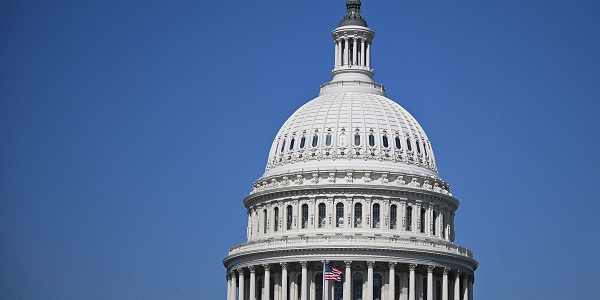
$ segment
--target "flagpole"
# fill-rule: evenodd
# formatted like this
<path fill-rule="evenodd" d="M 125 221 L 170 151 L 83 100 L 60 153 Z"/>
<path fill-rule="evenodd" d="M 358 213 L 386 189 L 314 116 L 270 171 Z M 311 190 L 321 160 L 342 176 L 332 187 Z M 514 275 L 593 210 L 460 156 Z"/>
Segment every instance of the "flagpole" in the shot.
<path fill-rule="evenodd" d="M 326 297 L 326 292 L 325 294 L 326 288 L 326 282 L 325 278 L 326 266 L 327 263 L 325 259 L 323 262 L 323 272 L 322 277 L 323 281 L 322 290 L 322 298 L 323 300 L 327 300 Z"/>

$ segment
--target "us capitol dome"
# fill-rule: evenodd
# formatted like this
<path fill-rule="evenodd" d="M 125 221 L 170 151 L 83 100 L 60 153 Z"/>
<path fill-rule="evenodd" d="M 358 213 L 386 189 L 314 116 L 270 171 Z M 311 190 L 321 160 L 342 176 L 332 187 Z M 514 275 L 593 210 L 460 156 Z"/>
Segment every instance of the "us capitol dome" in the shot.
<path fill-rule="evenodd" d="M 335 44 L 335 66 L 332 72 L 333 80 L 321 86 L 319 96 L 301 107 L 289 117 L 278 132 L 271 146 L 265 172 L 253 185 L 253 190 L 243 201 L 248 213 L 247 242 L 231 248 L 223 262 L 227 270 L 227 300 L 473 300 L 474 272 L 478 265 L 471 251 L 455 244 L 454 218 L 460 202 L 450 193 L 450 186 L 439 177 L 431 142 L 415 118 L 401 106 L 386 97 L 384 87 L 372 80 L 371 47 L 375 34 L 360 13 L 360 0 L 347 0 L 346 14 L 332 34 Z M 324 265 L 340 271 L 340 281 L 323 279 Z"/>

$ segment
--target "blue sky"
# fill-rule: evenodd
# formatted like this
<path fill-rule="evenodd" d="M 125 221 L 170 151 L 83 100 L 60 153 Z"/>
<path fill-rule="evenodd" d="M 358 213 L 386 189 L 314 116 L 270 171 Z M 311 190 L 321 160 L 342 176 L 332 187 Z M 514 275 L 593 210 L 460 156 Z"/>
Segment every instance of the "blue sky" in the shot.
<path fill-rule="evenodd" d="M 129 299 L 225 299 L 225 270 L 221 263 L 229 247 L 245 241 L 246 214 L 241 200 L 250 192 L 252 182 L 262 175 L 272 139 L 287 117 L 304 103 L 317 96 L 319 85 L 330 80 L 334 50 L 330 34 L 344 14 L 344 1 L 158 1 L 0 1 L 0 296 L 2 300 Z M 376 34 L 372 53 L 377 82 L 386 85 L 388 96 L 411 112 L 425 129 L 433 145 L 441 176 L 450 183 L 461 204 L 456 217 L 457 243 L 473 250 L 480 264 L 475 281 L 476 299 L 593 299 L 600 265 L 599 185 L 600 154 L 600 2 L 541 0 L 518 1 L 364 1 L 363 14 Z"/>

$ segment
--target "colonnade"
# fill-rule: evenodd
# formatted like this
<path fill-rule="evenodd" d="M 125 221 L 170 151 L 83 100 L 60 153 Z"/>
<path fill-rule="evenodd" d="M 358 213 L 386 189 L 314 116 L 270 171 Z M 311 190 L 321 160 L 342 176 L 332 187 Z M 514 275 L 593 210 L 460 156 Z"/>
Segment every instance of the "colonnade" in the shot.
<path fill-rule="evenodd" d="M 420 265 L 408 263 L 364 261 L 354 262 L 350 261 L 334 262 L 329 264 L 343 271 L 343 281 L 339 283 L 327 283 L 323 290 L 322 273 L 323 266 L 321 262 L 302 261 L 291 263 L 266 264 L 230 270 L 227 276 L 228 287 L 227 292 L 227 300 L 378 300 L 473 300 L 473 274 L 441 266 L 425 265 Z"/>
<path fill-rule="evenodd" d="M 371 41 L 360 37 L 352 37 L 344 36 L 346 37 L 339 38 L 335 40 L 335 66 L 358 66 L 365 67 L 370 69 L 371 63 Z"/>

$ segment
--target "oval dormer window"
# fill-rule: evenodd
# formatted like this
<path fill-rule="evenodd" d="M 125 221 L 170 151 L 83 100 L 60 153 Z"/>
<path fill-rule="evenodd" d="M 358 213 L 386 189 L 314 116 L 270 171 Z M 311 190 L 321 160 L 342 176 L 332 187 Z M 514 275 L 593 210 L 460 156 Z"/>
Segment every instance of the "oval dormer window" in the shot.
<path fill-rule="evenodd" d="M 401 141 L 399 137 L 396 137 L 395 140 L 395 145 L 397 149 L 401 149 Z"/>
<path fill-rule="evenodd" d="M 412 147 L 411 142 L 409 138 L 407 138 L 406 143 L 407 141 L 407 145 L 408 151 L 412 151 Z"/>
<path fill-rule="evenodd" d="M 281 146 L 280 152 L 282 152 L 283 154 L 285 147 L 285 141 L 286 143 L 285 139 L 284 139 Z"/>
<path fill-rule="evenodd" d="M 375 142 L 374 135 L 372 134 L 370 134 L 368 139 L 369 141 L 369 146 L 373 147 L 374 145 L 375 147 Z"/>
<path fill-rule="evenodd" d="M 290 142 L 289 149 L 289 150 L 293 150 L 294 146 L 295 140 L 293 137 Z"/>
<path fill-rule="evenodd" d="M 301 139 L 300 144 L 300 148 L 303 149 L 305 148 L 305 144 L 306 138 L 304 135 Z"/>
<path fill-rule="evenodd" d="M 356 146 L 360 146 L 361 141 L 360 140 L 360 134 L 356 133 L 358 134 L 355 134 L 354 139 L 354 145 Z"/>
<path fill-rule="evenodd" d="M 416 146 L 417 146 L 417 150 L 418 154 L 421 154 L 421 150 L 420 143 L 421 142 L 417 141 Z"/>
<path fill-rule="evenodd" d="M 315 134 L 312 139 L 312 147 L 317 147 L 318 143 L 318 136 L 319 135 Z"/>
<path fill-rule="evenodd" d="M 388 138 L 385 134 L 382 138 L 383 147 L 388 148 L 389 146 Z"/>
<path fill-rule="evenodd" d="M 325 139 L 326 137 L 325 145 L 327 146 L 331 146 L 331 137 L 332 137 L 330 133 L 327 133 Z"/>

